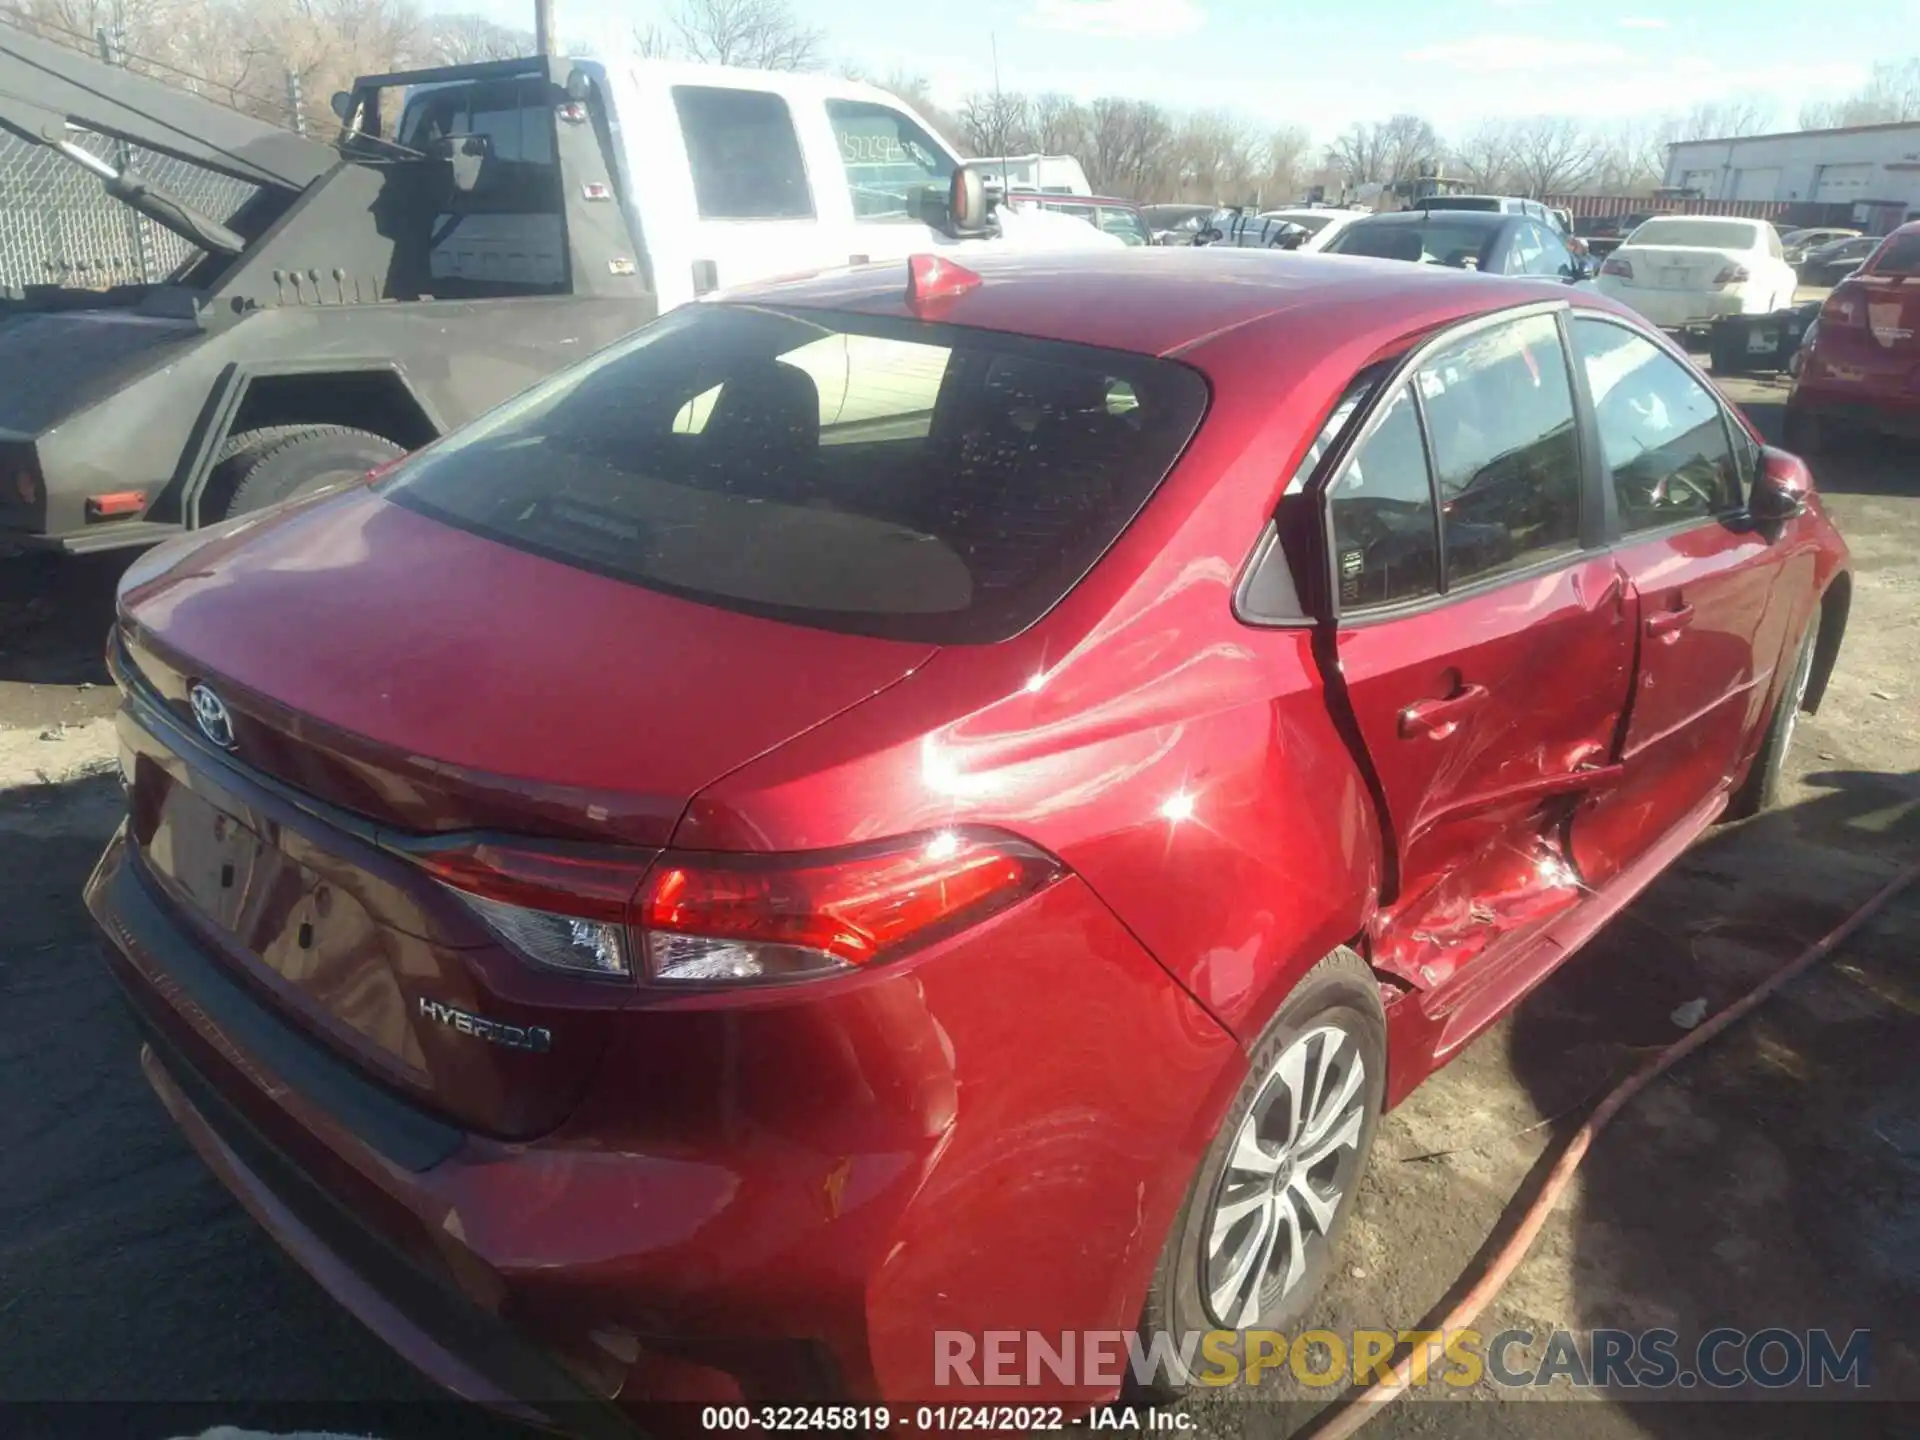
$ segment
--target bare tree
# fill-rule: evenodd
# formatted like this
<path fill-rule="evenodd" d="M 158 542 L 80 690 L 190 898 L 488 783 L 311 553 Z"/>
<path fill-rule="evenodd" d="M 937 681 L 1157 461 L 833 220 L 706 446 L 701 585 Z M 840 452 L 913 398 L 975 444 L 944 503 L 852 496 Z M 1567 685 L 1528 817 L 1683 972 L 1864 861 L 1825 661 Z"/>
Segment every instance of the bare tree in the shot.
<path fill-rule="evenodd" d="M 1729 138 L 1767 133 L 1778 124 L 1778 107 L 1765 97 L 1749 95 L 1698 104 L 1679 118 L 1672 139 L 1676 141 Z"/>
<path fill-rule="evenodd" d="M 1800 124 L 1806 128 L 1823 128 L 1920 120 L 1920 55 L 1906 60 L 1877 63 L 1865 85 L 1843 100 L 1806 105 L 1800 112 Z"/>
<path fill-rule="evenodd" d="M 1303 189 L 1303 175 L 1310 146 L 1310 137 L 1305 129 L 1294 125 L 1274 130 L 1265 140 L 1263 156 L 1265 174 L 1262 185 L 1265 196 L 1274 203 L 1283 203 L 1298 197 Z"/>
<path fill-rule="evenodd" d="M 1599 148 L 1594 138 L 1576 117 L 1563 116 L 1535 116 L 1513 125 L 1512 178 L 1525 194 L 1537 198 L 1566 193 L 1583 184 L 1596 168 Z"/>
<path fill-rule="evenodd" d="M 1478 190 L 1497 193 L 1505 189 L 1514 164 L 1516 146 L 1513 128 L 1508 122 L 1484 119 L 1451 148 L 1451 160 L 1464 177 Z"/>
<path fill-rule="evenodd" d="M 1348 184 L 1358 185 L 1376 182 L 1384 178 L 1384 143 L 1378 127 L 1368 122 L 1357 122 L 1339 134 L 1327 149 L 1328 165 L 1343 174 Z"/>
<path fill-rule="evenodd" d="M 1597 193 L 1620 195 L 1646 194 L 1663 182 L 1667 166 L 1667 149 L 1675 126 L 1669 121 L 1630 119 L 1616 124 L 1597 134 L 1595 166 L 1587 186 Z"/>
<path fill-rule="evenodd" d="M 1345 174 L 1349 184 L 1391 183 L 1417 176 L 1422 166 L 1437 162 L 1444 151 L 1436 131 L 1427 120 L 1404 112 L 1377 123 L 1358 122 L 1340 134 L 1329 148 L 1328 161 Z"/>
<path fill-rule="evenodd" d="M 1172 122 L 1159 105 L 1118 97 L 1104 97 L 1091 102 L 1085 148 L 1080 158 L 1095 191 L 1146 200 L 1172 194 L 1175 170 L 1170 153 L 1174 130 Z"/>
<path fill-rule="evenodd" d="M 704 63 L 761 69 L 795 71 L 813 69 L 822 62 L 825 32 L 801 22 L 786 0 L 680 0 L 668 17 L 673 53 Z M 657 43 L 660 27 L 650 26 L 635 32 L 637 44 Z"/>
<path fill-rule="evenodd" d="M 634 26 L 632 33 L 632 44 L 637 57 L 643 59 L 674 59 L 674 47 L 672 39 L 665 28 L 656 21 Z"/>
<path fill-rule="evenodd" d="M 533 54 L 536 41 L 533 33 L 501 25 L 476 14 L 434 15 L 428 22 L 425 37 L 426 56 L 432 63 L 453 65 L 516 58 Z"/>
<path fill-rule="evenodd" d="M 958 116 L 966 146 L 973 155 L 992 157 L 1023 153 L 1029 148 L 1028 101 L 1022 93 L 996 90 L 974 92 L 964 99 Z"/>
<path fill-rule="evenodd" d="M 1048 92 L 1034 97 L 1029 106 L 1029 120 L 1031 135 L 1036 148 L 1043 154 L 1076 154 L 1084 146 L 1089 119 L 1085 108 L 1069 97 L 1058 93 Z"/>

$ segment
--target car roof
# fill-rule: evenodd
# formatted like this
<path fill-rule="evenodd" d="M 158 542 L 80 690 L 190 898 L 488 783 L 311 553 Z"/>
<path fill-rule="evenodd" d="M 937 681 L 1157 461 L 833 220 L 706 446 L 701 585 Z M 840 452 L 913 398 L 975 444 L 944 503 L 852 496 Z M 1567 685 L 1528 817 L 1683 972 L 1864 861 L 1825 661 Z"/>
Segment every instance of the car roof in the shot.
<path fill-rule="evenodd" d="M 1477 275 L 1471 272 L 1387 260 L 1222 247 L 1118 247 L 1107 249 L 950 256 L 983 280 L 916 313 L 906 301 L 907 266 L 898 262 L 862 266 L 726 291 L 724 301 L 916 318 L 1145 354 L 1191 353 L 1256 321 L 1283 315 L 1307 332 L 1384 345 L 1400 337 L 1470 315 L 1533 302 L 1571 299 L 1564 284 Z"/>
<path fill-rule="evenodd" d="M 1416 208 L 1400 211 L 1373 214 L 1362 218 L 1355 224 L 1382 225 L 1411 225 L 1425 222 L 1434 214 L 1444 215 L 1448 224 L 1464 223 L 1490 229 L 1529 218 L 1516 212 L 1464 209 L 1454 210 L 1438 204 L 1429 208 Z"/>

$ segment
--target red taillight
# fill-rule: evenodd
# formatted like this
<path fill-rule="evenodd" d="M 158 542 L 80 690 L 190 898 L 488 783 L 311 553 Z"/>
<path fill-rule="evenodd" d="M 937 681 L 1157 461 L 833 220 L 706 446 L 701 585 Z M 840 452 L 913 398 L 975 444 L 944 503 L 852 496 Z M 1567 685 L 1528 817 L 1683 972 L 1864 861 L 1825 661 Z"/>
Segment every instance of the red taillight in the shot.
<path fill-rule="evenodd" d="M 1862 327 L 1866 322 L 1866 308 L 1857 290 L 1842 285 L 1831 293 L 1822 308 L 1818 322 L 1821 328 L 1829 332 L 1836 330 Z"/>
<path fill-rule="evenodd" d="M 1631 261 L 1618 255 L 1607 257 L 1601 267 L 1601 273 L 1629 280 L 1635 278 Z"/>
<path fill-rule="evenodd" d="M 506 845 L 495 842 L 406 851 L 408 857 L 457 894 L 491 929 L 533 962 L 548 968 L 603 977 L 635 976 L 674 985 L 777 981 L 844 972 L 890 958 L 985 918 L 1051 882 L 1062 872 L 1058 862 L 1019 841 L 990 832 L 950 830 L 847 851 L 761 856 L 684 853 L 665 855 L 648 872 L 646 859 L 593 848 Z"/>
<path fill-rule="evenodd" d="M 558 847 L 525 848 L 484 841 L 463 846 L 406 852 L 408 857 L 457 894 L 487 925 L 534 963 L 553 969 L 602 977 L 630 977 L 632 972 L 627 926 L 633 898 L 643 879 L 649 856 L 626 857 L 601 851 Z"/>
<path fill-rule="evenodd" d="M 650 879 L 636 916 L 650 979 L 668 984 L 779 980 L 864 967 L 983 919 L 1050 882 L 1061 872 L 1057 863 L 1040 852 L 1002 836 L 966 831 L 943 831 L 871 849 L 827 855 L 754 858 L 696 855 L 667 856 Z"/>
<path fill-rule="evenodd" d="M 1715 278 L 1714 285 L 1726 285 L 1744 283 L 1750 279 L 1750 273 L 1744 265 L 1736 264 L 1730 264 L 1722 269 Z"/>

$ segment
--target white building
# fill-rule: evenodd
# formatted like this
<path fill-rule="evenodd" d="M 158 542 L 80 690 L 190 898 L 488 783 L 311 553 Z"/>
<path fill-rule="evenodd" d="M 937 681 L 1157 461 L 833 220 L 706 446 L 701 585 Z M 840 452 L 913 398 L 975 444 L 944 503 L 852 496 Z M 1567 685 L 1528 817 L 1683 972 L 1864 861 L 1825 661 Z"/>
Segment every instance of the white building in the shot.
<path fill-rule="evenodd" d="M 1665 185 L 1698 190 L 1707 199 L 1842 204 L 1851 207 L 1855 222 L 1876 229 L 1899 223 L 1911 212 L 1920 212 L 1920 122 L 1834 128 L 1745 137 L 1679 142 L 1669 148 Z"/>

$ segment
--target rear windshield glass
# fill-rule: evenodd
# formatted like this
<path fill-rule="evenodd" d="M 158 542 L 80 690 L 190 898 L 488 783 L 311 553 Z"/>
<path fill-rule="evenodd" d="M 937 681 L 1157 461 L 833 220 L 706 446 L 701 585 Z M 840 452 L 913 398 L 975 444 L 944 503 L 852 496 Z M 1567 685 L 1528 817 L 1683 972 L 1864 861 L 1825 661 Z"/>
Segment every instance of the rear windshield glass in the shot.
<path fill-rule="evenodd" d="M 1427 208 L 1444 210 L 1486 212 L 1500 212 L 1503 208 L 1502 201 L 1493 197 L 1437 196 L 1422 202 Z"/>
<path fill-rule="evenodd" d="M 1898 276 L 1920 275 L 1920 234 L 1896 236 L 1870 264 L 1870 273 L 1877 275 Z"/>
<path fill-rule="evenodd" d="M 1326 248 L 1333 253 L 1439 264 L 1456 268 L 1486 268 L 1500 232 L 1494 225 L 1450 223 L 1443 212 L 1437 212 L 1422 223 L 1391 222 L 1371 225 L 1363 221 L 1350 226 L 1334 238 Z"/>
<path fill-rule="evenodd" d="M 720 606 L 842 631 L 938 643 L 986 643 L 1015 635 L 1061 599 L 1140 510 L 1200 422 L 1208 392 L 1197 372 L 1170 361 L 937 324 L 711 303 L 688 307 L 517 398 L 400 469 L 381 487 L 391 499 L 441 520 L 558 561 Z"/>
<path fill-rule="evenodd" d="M 1636 246 L 1652 245 L 1745 250 L 1757 248 L 1759 239 L 1758 227 L 1750 223 L 1683 218 L 1662 218 L 1648 221 L 1633 232 L 1628 242 Z"/>

